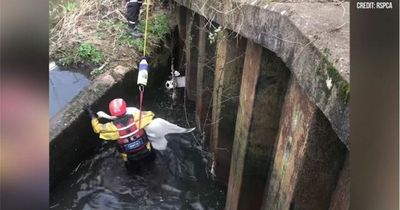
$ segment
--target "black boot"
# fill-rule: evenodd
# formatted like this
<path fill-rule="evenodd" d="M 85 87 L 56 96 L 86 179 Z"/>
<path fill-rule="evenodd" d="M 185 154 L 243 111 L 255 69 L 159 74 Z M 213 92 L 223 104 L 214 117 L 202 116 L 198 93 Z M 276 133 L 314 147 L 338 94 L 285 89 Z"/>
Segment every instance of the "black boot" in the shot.
<path fill-rule="evenodd" d="M 138 20 L 140 9 L 142 3 L 137 1 L 138 0 L 129 0 L 127 4 L 127 16 L 129 31 L 128 31 L 132 36 L 134 38 L 138 38 L 142 36 L 141 32 L 139 31 L 137 27 L 138 25 Z"/>
<path fill-rule="evenodd" d="M 129 31 L 128 31 L 131 36 L 136 39 L 136 38 L 140 38 L 143 37 L 143 33 L 139 30 L 137 26 L 133 26 L 135 27 L 129 27 Z"/>

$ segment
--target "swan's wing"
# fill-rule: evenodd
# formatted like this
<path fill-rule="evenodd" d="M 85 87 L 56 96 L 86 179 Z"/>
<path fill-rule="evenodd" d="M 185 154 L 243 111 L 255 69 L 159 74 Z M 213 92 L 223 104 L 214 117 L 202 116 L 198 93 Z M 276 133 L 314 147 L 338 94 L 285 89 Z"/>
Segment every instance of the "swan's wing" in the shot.
<path fill-rule="evenodd" d="M 112 116 L 111 116 L 102 111 L 98 111 L 97 114 L 98 117 L 101 118 L 105 118 L 111 120 L 113 120 L 117 118 L 118 117 Z"/>
<path fill-rule="evenodd" d="M 149 133 L 147 133 L 148 132 L 146 128 L 143 128 L 146 130 L 147 135 L 148 134 L 148 138 L 151 143 L 151 144 L 155 150 L 165 150 L 167 146 L 168 142 L 165 138 L 166 137 L 162 137 L 151 135 L 151 132 Z"/>
<path fill-rule="evenodd" d="M 168 134 L 175 133 L 186 133 L 191 132 L 196 128 L 189 128 L 191 129 L 184 128 L 169 122 L 161 118 L 156 118 L 147 126 L 153 133 L 157 133 L 160 136 L 164 136 Z"/>
<path fill-rule="evenodd" d="M 180 127 L 165 120 L 160 118 L 156 118 L 148 125 L 144 128 L 149 138 L 149 140 L 152 144 L 155 149 L 160 150 L 165 150 L 168 142 L 165 138 L 165 135 L 173 133 L 186 133 L 191 132 L 196 128 L 191 128 L 189 129 Z"/>

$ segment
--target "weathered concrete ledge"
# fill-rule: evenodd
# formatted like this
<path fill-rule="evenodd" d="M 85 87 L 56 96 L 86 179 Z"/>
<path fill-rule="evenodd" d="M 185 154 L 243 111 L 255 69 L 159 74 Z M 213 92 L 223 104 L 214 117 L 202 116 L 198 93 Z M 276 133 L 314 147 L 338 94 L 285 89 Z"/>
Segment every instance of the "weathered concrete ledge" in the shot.
<path fill-rule="evenodd" d="M 299 84 L 313 103 L 321 110 L 331 123 L 334 130 L 349 150 L 349 100 L 350 96 L 349 55 L 349 3 L 345 2 L 340 4 L 328 2 L 322 3 L 290 3 L 268 2 L 255 0 L 251 2 L 245 1 L 209 1 L 205 2 L 201 0 L 175 0 L 176 2 L 221 25 L 276 53 L 285 63 L 296 78 Z"/>
<path fill-rule="evenodd" d="M 51 119 L 50 124 L 50 188 L 53 189 L 57 183 L 61 181 L 63 177 L 70 173 L 77 164 L 92 150 L 101 143 L 101 142 L 91 130 L 90 119 L 84 112 L 84 106 L 87 105 L 96 107 L 98 105 L 98 101 L 102 99 L 111 88 L 122 81 L 126 74 L 134 74 L 134 70 L 122 66 L 118 66 L 110 72 L 105 73 L 94 80 L 92 82 L 89 86 L 78 94 L 69 105 L 68 105 L 53 118 Z"/>
<path fill-rule="evenodd" d="M 69 127 L 73 122 L 79 118 L 79 116 L 83 114 L 85 105 L 92 105 L 96 101 L 102 97 L 107 91 L 111 87 L 122 80 L 128 71 L 133 70 L 122 66 L 118 66 L 110 72 L 112 73 L 107 72 L 92 81 L 90 85 L 85 90 L 80 92 L 73 100 L 73 101 L 62 110 L 54 117 L 50 120 L 50 142 L 60 135 L 62 131 Z"/>

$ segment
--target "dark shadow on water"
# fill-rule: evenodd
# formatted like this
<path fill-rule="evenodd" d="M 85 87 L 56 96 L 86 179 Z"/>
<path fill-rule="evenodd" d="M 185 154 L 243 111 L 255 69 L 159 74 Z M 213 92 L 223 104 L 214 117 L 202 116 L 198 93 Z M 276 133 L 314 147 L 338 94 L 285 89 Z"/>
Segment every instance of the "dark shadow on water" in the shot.
<path fill-rule="evenodd" d="M 87 155 L 70 174 L 67 178 L 57 184 L 50 196 L 50 209 L 141 209 L 145 210 L 178 209 L 224 209 L 226 192 L 226 188 L 212 181 L 209 175 L 209 167 L 207 163 L 207 152 L 203 151 L 200 145 L 200 134 L 196 131 L 189 134 L 171 134 L 166 137 L 169 143 L 167 149 L 163 151 L 156 151 L 154 161 L 142 161 L 137 170 L 127 171 L 115 147 L 114 142 L 103 142 L 94 152 Z M 157 59 L 149 60 L 150 65 L 158 62 L 158 66 L 151 68 L 149 74 L 149 84 L 145 91 L 143 109 L 153 111 L 156 116 L 183 127 L 195 127 L 195 103 L 183 99 L 183 90 L 178 91 L 178 99 L 172 102 L 171 93 L 164 88 L 164 84 L 170 74 L 170 53 L 168 49 L 163 49 L 156 53 L 162 56 Z M 137 72 L 132 71 L 127 73 L 123 81 L 110 88 L 104 96 L 92 105 L 94 112 L 102 110 L 108 113 L 108 103 L 115 98 L 124 98 L 129 106 L 139 107 L 139 101 L 138 88 L 136 84 Z M 97 142 L 97 138 L 87 137 L 80 140 Z M 82 130 L 81 132 L 94 132 L 91 130 Z"/>
<path fill-rule="evenodd" d="M 195 132 L 191 134 L 173 134 L 166 136 L 169 142 L 167 150 L 156 152 L 154 161 L 145 161 L 141 163 L 139 169 L 135 171 L 126 171 L 124 164 L 114 146 L 113 142 L 105 143 L 92 154 L 88 154 L 88 158 L 82 161 L 69 177 L 60 183 L 52 192 L 50 206 L 54 209 L 188 209 L 224 209 L 226 188 L 215 183 L 209 177 L 206 154 L 198 145 L 199 134 Z M 159 117 L 184 127 L 191 127 L 195 126 L 194 113 L 194 102 L 186 102 L 186 115 L 183 97 L 173 102 L 170 96 L 170 92 L 164 89 L 163 85 L 160 81 L 155 88 L 148 88 L 145 93 L 144 110 L 151 110 Z M 110 99 L 118 97 L 125 98 L 130 106 L 138 106 L 137 87 L 135 83 L 135 78 L 132 74 L 126 81 L 112 89 L 103 100 L 94 106 L 95 111 L 103 110 L 107 112 L 107 106 Z M 179 95 L 183 96 L 183 90 L 179 90 Z M 94 139 L 82 139 L 82 141 L 90 141 Z"/>

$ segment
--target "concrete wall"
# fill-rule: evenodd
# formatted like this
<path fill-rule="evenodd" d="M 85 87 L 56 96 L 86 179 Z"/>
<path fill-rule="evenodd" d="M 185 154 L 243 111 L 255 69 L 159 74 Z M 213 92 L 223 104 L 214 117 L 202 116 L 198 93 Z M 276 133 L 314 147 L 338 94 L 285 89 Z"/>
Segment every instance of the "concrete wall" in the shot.
<path fill-rule="evenodd" d="M 340 48 L 347 44 L 337 40 L 346 34 L 342 32 L 330 38 L 333 43 L 338 43 L 336 51 L 330 54 L 325 52 L 332 50 L 332 43 L 323 43 L 310 39 L 309 34 L 321 23 L 316 23 L 302 15 L 308 15 L 310 11 L 303 8 L 303 4 L 293 9 L 293 4 L 277 3 L 263 5 L 242 3 L 240 12 L 234 9 L 235 1 L 222 5 L 215 1 L 205 2 L 176 1 L 189 9 L 186 30 L 186 48 L 191 57 L 187 57 L 186 74 L 190 75 L 189 82 L 196 83 L 187 85 L 188 98 L 195 97 L 198 123 L 210 121 L 211 129 L 202 129 L 206 136 L 210 136 L 209 150 L 212 155 L 212 172 L 215 179 L 228 185 L 226 209 L 349 209 L 349 183 L 348 96 L 348 72 L 347 59 L 334 62 L 331 59 L 341 55 L 346 59 L 347 51 Z M 199 15 L 199 30 L 194 30 L 189 21 L 197 23 L 193 10 Z M 330 15 L 330 7 L 325 4 L 313 3 L 310 8 L 317 4 Z M 298 20 L 305 20 L 313 27 L 308 31 Z M 214 21 L 223 28 L 217 33 L 215 27 L 209 28 Z M 292 37 L 296 43 L 286 42 L 282 36 Z M 280 34 L 278 38 L 271 38 L 268 33 Z M 208 119 L 209 108 L 211 103 L 212 118 Z M 311 17 L 318 18 L 313 9 Z M 339 20 L 332 17 L 331 23 Z M 300 43 L 304 43 L 303 47 L 295 46 Z"/>
<path fill-rule="evenodd" d="M 217 25 L 207 21 L 204 17 L 200 16 L 199 25 L 198 59 L 197 67 L 196 96 L 196 118 L 197 126 L 204 135 L 205 141 L 208 141 L 211 127 L 212 105 L 212 97 L 214 81 L 214 75 L 216 59 L 215 57 L 216 47 L 216 43 L 209 40 L 208 36 L 211 31 L 218 26 Z"/>
<path fill-rule="evenodd" d="M 174 0 L 179 4 L 217 23 L 223 27 L 231 30 L 273 52 L 288 66 L 292 74 L 299 82 L 305 93 L 309 98 L 324 114 L 343 143 L 350 149 L 349 136 L 350 129 L 349 122 L 349 107 L 348 102 L 350 97 L 349 48 L 349 2 L 344 2 L 340 5 L 324 2 L 319 3 L 306 1 L 301 3 L 293 3 L 285 1 L 267 1 L 233 0 L 223 2 L 213 0 L 209 1 L 197 0 Z"/>
<path fill-rule="evenodd" d="M 228 188 L 228 198 L 226 204 L 228 209 L 259 209 L 262 202 L 262 196 L 267 179 L 269 165 L 274 157 L 272 153 L 279 125 L 282 104 L 286 90 L 289 72 L 280 59 L 276 57 L 273 53 L 252 42 L 248 41 L 246 51 L 241 86 L 239 107 L 237 117 Z"/>
<path fill-rule="evenodd" d="M 348 154 L 347 156 L 344 165 L 340 174 L 339 179 L 337 183 L 336 188 L 333 194 L 331 199 L 330 210 L 336 210 L 349 209 L 350 207 L 350 158 Z"/>
<path fill-rule="evenodd" d="M 198 54 L 199 30 L 199 15 L 193 12 L 187 11 L 186 14 L 186 38 L 185 43 L 186 51 L 185 49 L 186 55 L 185 69 L 186 86 L 188 87 L 186 90 L 187 98 L 190 100 L 195 101 L 197 92 L 197 76 Z"/>
<path fill-rule="evenodd" d="M 50 189 L 52 189 L 76 167 L 80 161 L 93 151 L 101 142 L 98 138 L 92 131 L 89 116 L 85 113 L 84 108 L 85 105 L 90 105 L 94 108 L 96 108 L 96 101 L 100 101 L 114 85 L 122 80 L 122 79 L 129 70 L 128 68 L 118 68 L 111 74 L 107 73 L 97 78 L 86 90 L 81 92 L 68 106 L 57 114 L 50 122 L 50 164 Z"/>
<path fill-rule="evenodd" d="M 274 163 L 271 169 L 271 174 L 269 183 L 266 187 L 264 209 L 328 209 L 330 202 L 332 193 L 335 188 L 339 174 L 346 156 L 346 149 L 333 131 L 330 124 L 320 111 L 307 98 L 299 86 L 296 80 L 292 79 L 282 112 L 282 118 L 276 146 Z"/>
<path fill-rule="evenodd" d="M 213 93 L 212 120 L 213 124 L 211 134 L 210 150 L 213 154 L 213 162 L 215 170 L 216 179 L 226 184 L 228 183 L 233 141 L 235 133 L 236 117 L 235 112 L 236 114 L 238 109 L 243 66 L 246 46 L 246 40 L 239 35 L 229 31 L 227 31 L 219 35 L 217 49 L 214 85 Z"/>

